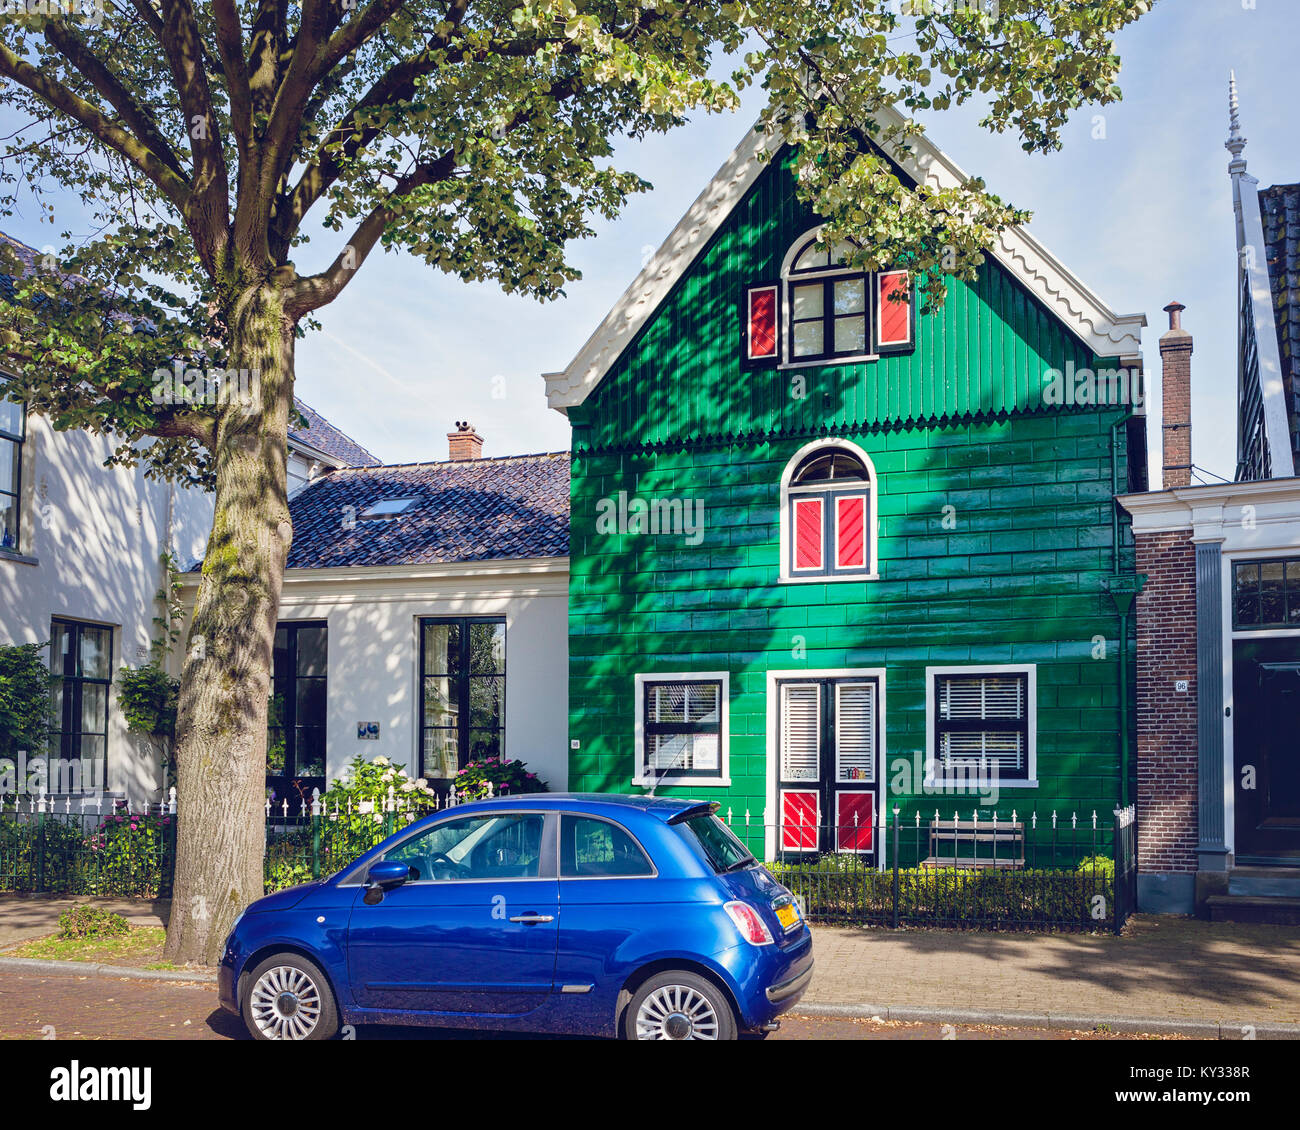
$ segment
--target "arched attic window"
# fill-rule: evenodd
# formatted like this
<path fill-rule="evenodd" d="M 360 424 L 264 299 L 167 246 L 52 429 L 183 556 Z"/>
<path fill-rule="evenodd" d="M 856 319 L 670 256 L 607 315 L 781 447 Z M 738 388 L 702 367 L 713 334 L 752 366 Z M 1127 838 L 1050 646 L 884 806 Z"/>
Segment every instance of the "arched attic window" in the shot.
<path fill-rule="evenodd" d="M 819 228 L 796 239 L 785 256 L 780 282 L 751 286 L 746 289 L 744 359 L 750 366 L 771 363 L 786 365 L 831 364 L 872 360 L 882 354 L 912 350 L 914 342 L 913 309 L 910 274 L 906 271 L 860 272 L 847 267 L 849 245 L 841 242 L 828 248 L 818 248 Z"/>
<path fill-rule="evenodd" d="M 782 580 L 872 580 L 876 575 L 875 473 L 867 456 L 853 444 L 838 439 L 810 445 L 799 452 L 790 462 L 783 477 L 781 499 Z"/>

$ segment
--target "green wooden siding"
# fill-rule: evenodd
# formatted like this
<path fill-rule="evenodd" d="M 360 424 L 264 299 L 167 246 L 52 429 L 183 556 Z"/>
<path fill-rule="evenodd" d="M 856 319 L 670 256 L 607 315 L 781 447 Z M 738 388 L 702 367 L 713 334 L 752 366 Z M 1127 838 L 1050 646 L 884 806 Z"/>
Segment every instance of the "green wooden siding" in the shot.
<path fill-rule="evenodd" d="M 1126 415 L 1123 409 L 1048 410 L 1037 396 L 1046 369 L 1102 365 L 1002 268 L 991 262 L 973 287 L 954 281 L 944 310 L 919 319 L 917 351 L 862 365 L 744 373 L 740 367 L 738 309 L 745 285 L 775 278 L 788 245 L 812 222 L 797 208 L 787 169 L 769 169 L 632 346 L 581 408 L 574 409 L 571 539 L 570 666 L 571 789 L 628 792 L 634 769 L 634 675 L 723 669 L 730 673 L 730 788 L 665 788 L 661 792 L 700 794 L 761 822 L 767 787 L 767 671 L 884 667 L 887 762 L 882 801 L 901 801 L 905 820 L 960 808 L 967 819 L 978 800 L 920 794 L 919 785 L 892 796 L 885 788 L 899 762 L 922 766 L 926 747 L 925 672 L 926 665 L 1037 664 L 1037 789 L 1004 785 L 997 812 L 1099 815 L 1105 828 L 1119 797 L 1118 621 L 1102 580 L 1116 569 L 1112 545 L 1112 426 Z M 877 473 L 879 580 L 859 582 L 780 584 L 779 483 L 789 459 L 813 436 L 848 437 L 868 453 Z M 692 548 L 683 537 L 597 533 L 598 505 L 622 491 L 641 499 L 699 499 L 705 508 L 704 541 Z M 795 372 L 808 378 L 808 397 L 793 400 L 788 391 Z M 1120 482 L 1128 474 L 1125 430 L 1117 430 Z M 943 526 L 949 505 L 956 526 Z"/>
<path fill-rule="evenodd" d="M 1039 407 L 1045 372 L 1073 363 L 1077 369 L 1101 363 L 997 262 L 989 259 L 974 285 L 951 279 L 948 299 L 941 312 L 919 315 L 916 351 L 862 364 L 742 371 L 739 362 L 744 287 L 777 279 L 787 248 L 816 221 L 797 200 L 788 161 L 769 166 L 617 364 L 583 405 L 570 410 L 576 449 L 694 440 L 711 437 L 793 434 L 819 427 L 853 428 L 1024 411 Z M 806 396 L 791 396 L 792 379 L 804 381 Z"/>

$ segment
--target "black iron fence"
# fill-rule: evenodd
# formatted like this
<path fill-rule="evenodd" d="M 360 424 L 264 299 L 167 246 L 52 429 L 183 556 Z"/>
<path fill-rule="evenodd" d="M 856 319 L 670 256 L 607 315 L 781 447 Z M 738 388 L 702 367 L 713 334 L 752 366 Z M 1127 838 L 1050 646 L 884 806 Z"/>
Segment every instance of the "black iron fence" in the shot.
<path fill-rule="evenodd" d="M 1002 815 L 977 813 L 903 817 L 887 812 L 879 822 L 846 825 L 764 824 L 724 814 L 733 830 L 795 896 L 810 921 L 845 925 L 918 926 L 1003 930 L 1120 931 L 1136 906 L 1136 827 L 1132 806 L 1104 821 L 1095 814 Z"/>
<path fill-rule="evenodd" d="M 878 823 L 831 826 L 802 823 L 766 824 L 724 813 L 732 829 L 795 895 L 810 921 L 848 925 L 923 926 L 1009 930 L 1119 931 L 1136 907 L 1136 823 L 1132 806 L 1103 821 L 1096 816 L 935 814 L 928 819 L 887 812 Z M 0 811 L 0 892 L 157 897 L 170 895 L 175 857 L 175 798 L 142 811 L 111 803 L 96 810 L 43 802 Z M 265 879 L 268 892 L 334 873 L 427 810 L 392 800 L 332 807 L 326 802 L 266 805 Z"/>

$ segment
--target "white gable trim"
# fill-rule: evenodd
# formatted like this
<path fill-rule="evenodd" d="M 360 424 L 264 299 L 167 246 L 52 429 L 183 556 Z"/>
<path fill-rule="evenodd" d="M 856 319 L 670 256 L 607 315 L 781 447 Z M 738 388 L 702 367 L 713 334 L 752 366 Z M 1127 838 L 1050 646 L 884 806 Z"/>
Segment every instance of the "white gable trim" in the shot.
<path fill-rule="evenodd" d="M 751 128 L 663 243 L 563 371 L 544 374 L 549 405 L 561 412 L 584 401 L 644 326 L 766 167 L 764 155 L 779 148 L 778 141 Z M 1098 356 L 1118 357 L 1123 365 L 1140 365 L 1141 328 L 1147 324 L 1145 314 L 1118 315 L 1022 227 L 1007 228 L 990 253 L 1004 265 Z M 886 145 L 886 151 L 915 181 L 937 187 L 953 187 L 967 181 L 967 175 L 925 137 L 911 139 L 908 153 Z M 891 107 L 876 115 L 884 125 L 902 124 L 904 117 Z"/>

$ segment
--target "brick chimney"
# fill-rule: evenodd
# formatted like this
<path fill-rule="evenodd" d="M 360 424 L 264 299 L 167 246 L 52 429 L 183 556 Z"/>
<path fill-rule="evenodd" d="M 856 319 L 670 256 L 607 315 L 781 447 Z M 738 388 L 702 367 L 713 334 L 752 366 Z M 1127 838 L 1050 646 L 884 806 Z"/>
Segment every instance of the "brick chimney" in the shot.
<path fill-rule="evenodd" d="M 1167 489 L 1190 486 L 1191 482 L 1190 360 L 1193 350 L 1193 336 L 1181 327 L 1181 313 L 1186 307 L 1180 303 L 1173 302 L 1163 308 L 1169 315 L 1170 328 L 1160 337 L 1159 345 L 1162 362 L 1162 488 Z"/>
<path fill-rule="evenodd" d="M 456 421 L 457 430 L 447 434 L 449 446 L 449 457 L 451 461 L 466 461 L 480 458 L 483 444 L 483 439 L 468 422 Z"/>

